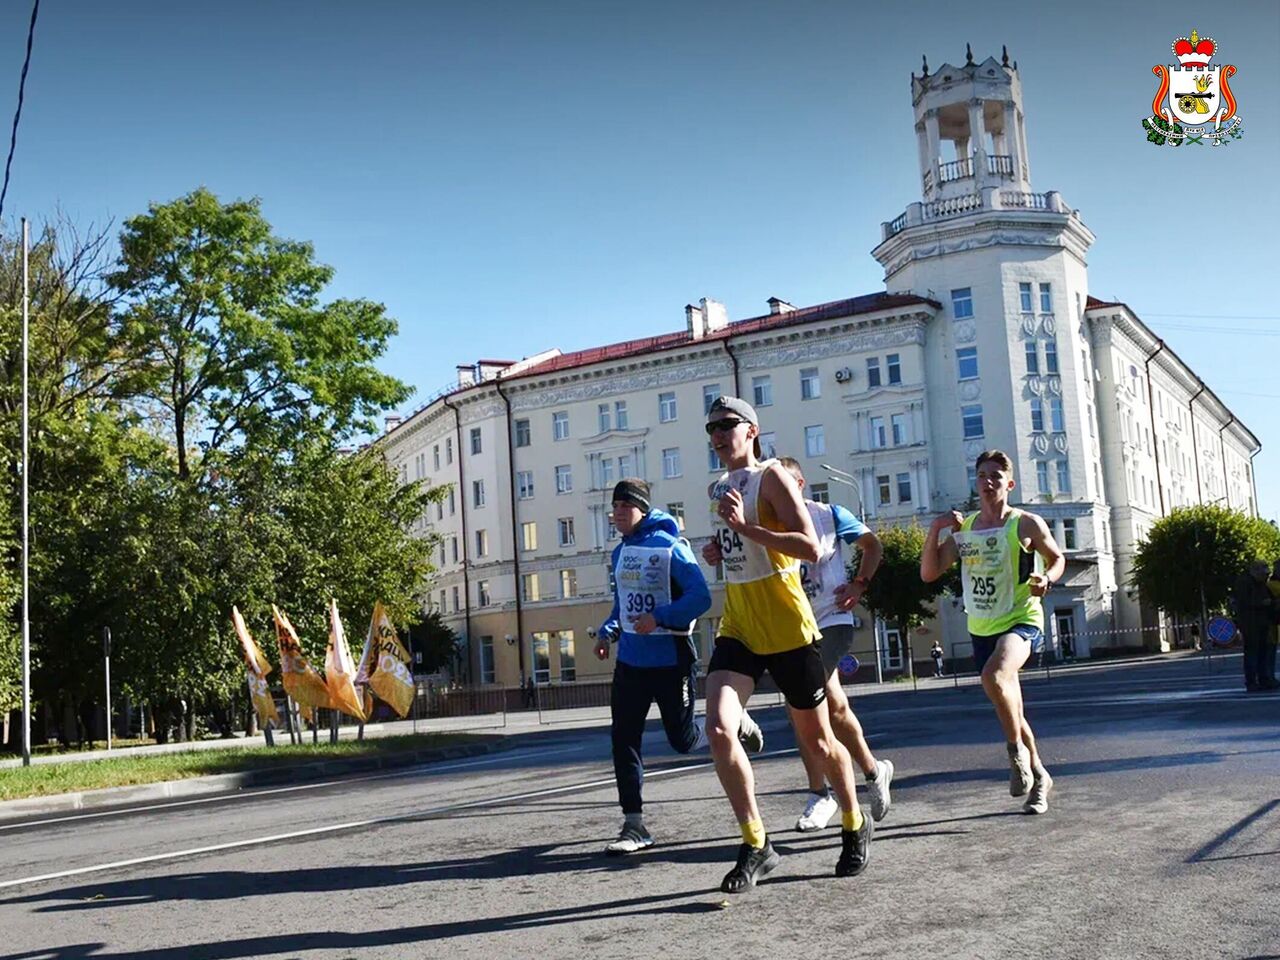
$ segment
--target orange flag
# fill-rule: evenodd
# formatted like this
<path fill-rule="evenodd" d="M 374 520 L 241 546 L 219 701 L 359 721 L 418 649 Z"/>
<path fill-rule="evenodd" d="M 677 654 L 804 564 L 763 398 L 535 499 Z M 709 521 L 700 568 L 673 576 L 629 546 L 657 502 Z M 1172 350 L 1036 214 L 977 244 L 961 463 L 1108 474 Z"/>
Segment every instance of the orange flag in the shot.
<path fill-rule="evenodd" d="M 412 675 L 409 666 L 410 659 L 408 651 L 400 641 L 380 601 L 375 604 L 361 666 L 364 675 L 368 677 L 368 685 L 378 697 L 390 704 L 402 718 L 408 715 L 415 693 Z"/>
<path fill-rule="evenodd" d="M 274 617 L 281 656 L 281 668 L 284 688 L 294 701 L 305 707 L 327 707 L 331 705 L 327 688 L 323 679 L 310 665 L 302 651 L 296 631 L 283 612 L 273 605 L 272 609 Z"/>
<path fill-rule="evenodd" d="M 336 708 L 361 721 L 366 719 L 361 699 L 354 685 L 356 667 L 347 643 L 335 599 L 330 600 L 330 628 L 329 643 L 325 660 L 325 680 L 332 705 Z"/>
<path fill-rule="evenodd" d="M 272 668 L 265 655 L 250 634 L 238 609 L 233 606 L 232 615 L 233 625 L 241 644 L 246 666 L 246 672 L 249 694 L 260 724 L 264 726 L 269 722 L 279 723 L 279 716 L 266 680 Z"/>

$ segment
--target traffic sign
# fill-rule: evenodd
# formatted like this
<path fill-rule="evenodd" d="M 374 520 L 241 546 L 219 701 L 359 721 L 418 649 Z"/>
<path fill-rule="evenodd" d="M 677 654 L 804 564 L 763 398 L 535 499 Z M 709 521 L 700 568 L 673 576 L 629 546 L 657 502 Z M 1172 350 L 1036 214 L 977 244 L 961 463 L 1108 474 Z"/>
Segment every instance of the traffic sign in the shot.
<path fill-rule="evenodd" d="M 1207 628 L 1209 638 L 1215 645 L 1226 646 L 1230 644 L 1236 635 L 1236 626 L 1229 618 L 1219 616 L 1214 618 L 1208 623 Z"/>
<path fill-rule="evenodd" d="M 838 666 L 839 672 L 843 675 L 850 676 L 856 673 L 860 665 L 859 661 L 853 654 L 847 654 L 838 661 Z"/>

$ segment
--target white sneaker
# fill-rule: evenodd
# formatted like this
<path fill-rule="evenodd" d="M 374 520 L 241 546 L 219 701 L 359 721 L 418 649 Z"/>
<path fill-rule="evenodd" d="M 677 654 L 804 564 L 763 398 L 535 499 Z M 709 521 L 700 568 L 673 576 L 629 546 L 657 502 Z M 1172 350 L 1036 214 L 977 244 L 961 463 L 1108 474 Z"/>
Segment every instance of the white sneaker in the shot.
<path fill-rule="evenodd" d="M 824 829 L 839 809 L 839 805 L 834 796 L 829 792 L 820 795 L 810 792 L 803 814 L 796 820 L 796 829 L 801 832 L 810 832 Z"/>
<path fill-rule="evenodd" d="M 1027 794 L 1031 787 L 1033 782 L 1029 751 L 1020 744 L 1016 745 L 1007 744 L 1010 767 L 1010 795 L 1015 798 Z"/>
<path fill-rule="evenodd" d="M 881 821 L 887 814 L 891 805 L 890 785 L 893 778 L 895 769 L 891 760 L 876 760 L 877 775 L 874 780 L 867 780 L 866 784 L 869 792 L 870 808 L 873 819 L 877 822 Z"/>
<path fill-rule="evenodd" d="M 632 854 L 654 845 L 654 839 L 643 825 L 624 824 L 618 837 L 604 848 L 606 853 L 612 855 L 625 855 Z"/>
<path fill-rule="evenodd" d="M 762 752 L 764 747 L 764 734 L 760 727 L 748 713 L 744 710 L 741 718 L 738 736 L 745 750 L 751 754 L 758 754 Z"/>

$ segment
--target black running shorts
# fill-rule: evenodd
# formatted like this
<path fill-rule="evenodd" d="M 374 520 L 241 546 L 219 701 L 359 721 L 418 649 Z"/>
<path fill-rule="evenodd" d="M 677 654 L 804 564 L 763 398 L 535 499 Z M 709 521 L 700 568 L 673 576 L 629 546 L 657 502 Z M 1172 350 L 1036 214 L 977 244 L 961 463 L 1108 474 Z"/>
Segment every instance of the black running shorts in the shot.
<path fill-rule="evenodd" d="M 714 649 L 708 668 L 708 675 L 720 669 L 748 676 L 757 684 L 767 670 L 789 705 L 798 710 L 813 710 L 826 699 L 825 687 L 827 679 L 818 642 L 783 652 L 770 654 L 756 654 L 738 639 L 721 636 L 716 638 Z"/>

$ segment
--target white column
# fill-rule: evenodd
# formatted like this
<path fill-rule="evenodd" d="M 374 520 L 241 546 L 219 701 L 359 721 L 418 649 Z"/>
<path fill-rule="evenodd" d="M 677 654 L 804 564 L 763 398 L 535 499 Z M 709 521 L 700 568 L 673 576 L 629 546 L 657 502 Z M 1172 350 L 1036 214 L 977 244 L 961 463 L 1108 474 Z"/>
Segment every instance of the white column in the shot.
<path fill-rule="evenodd" d="M 915 401 L 910 404 L 910 409 L 912 421 L 912 441 L 916 443 L 921 443 L 925 441 L 925 432 L 924 419 L 922 405 L 919 401 Z"/>
<path fill-rule="evenodd" d="M 920 460 L 917 466 L 919 490 L 920 488 L 919 502 L 926 511 L 932 510 L 931 493 L 931 484 L 927 460 Z"/>
<path fill-rule="evenodd" d="M 969 102 L 968 108 L 970 131 L 970 145 L 973 152 L 974 175 L 977 182 L 980 186 L 987 177 L 987 153 L 983 114 L 983 100 L 974 99 Z"/>
<path fill-rule="evenodd" d="M 936 110 L 930 110 L 926 112 L 925 124 L 927 140 L 928 160 L 929 168 L 932 172 L 935 188 L 935 194 L 940 185 L 938 181 L 939 174 L 940 140 L 937 114 Z"/>
<path fill-rule="evenodd" d="M 1012 156 L 1013 174 L 1015 181 L 1025 180 L 1023 162 L 1017 139 L 1016 128 L 1016 112 L 1014 103 L 1012 99 L 1004 101 L 1003 107 L 1003 115 L 1004 130 L 1001 151 Z"/>

